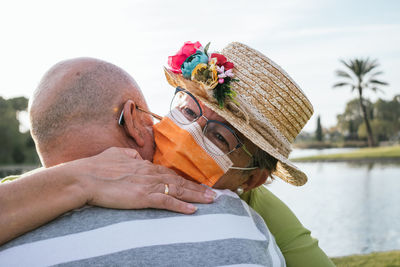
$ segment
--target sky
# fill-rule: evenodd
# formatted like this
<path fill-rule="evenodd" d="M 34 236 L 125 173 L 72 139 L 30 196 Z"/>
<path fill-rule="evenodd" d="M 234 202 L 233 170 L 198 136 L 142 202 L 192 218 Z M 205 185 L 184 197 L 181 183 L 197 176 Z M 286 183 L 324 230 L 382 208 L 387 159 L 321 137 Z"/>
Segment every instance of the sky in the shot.
<path fill-rule="evenodd" d="M 242 42 L 260 51 L 284 68 L 299 85 L 314 105 L 314 115 L 305 127 L 305 131 L 314 131 L 316 127 L 316 117 L 320 114 L 323 127 L 336 125 L 336 115 L 344 111 L 345 103 L 358 96 L 348 88 L 332 89 L 332 85 L 338 80 L 335 76 L 335 70 L 343 68 L 338 59 L 348 60 L 357 57 L 378 59 L 384 74 L 379 78 L 391 84 L 383 88 L 385 93 L 366 93 L 373 102 L 376 98 L 392 99 L 395 94 L 400 94 L 400 1 L 392 0 L 355 0 L 351 1 L 339 0 L 285 0 L 281 1 L 259 0 L 220 0 L 216 1 L 206 0 L 193 2 L 180 0 L 145 0 L 129 1 L 77 0 L 26 1 L 0 1 L 0 96 L 7 98 L 22 96 L 30 97 L 44 73 L 53 65 L 62 60 L 82 56 L 99 58 L 120 66 L 133 76 L 141 88 L 152 112 L 166 115 L 174 90 L 166 82 L 162 67 L 167 65 L 167 57 L 175 54 L 185 41 L 199 41 L 204 45 L 211 41 L 210 51 L 218 51 L 232 41 Z M 21 118 L 27 126 L 26 116 Z"/>

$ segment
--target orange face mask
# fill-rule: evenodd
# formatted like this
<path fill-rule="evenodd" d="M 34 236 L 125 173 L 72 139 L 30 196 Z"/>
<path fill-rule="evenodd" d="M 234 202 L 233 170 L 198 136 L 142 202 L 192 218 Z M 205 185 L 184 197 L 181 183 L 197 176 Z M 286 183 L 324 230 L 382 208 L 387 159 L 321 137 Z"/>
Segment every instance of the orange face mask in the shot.
<path fill-rule="evenodd" d="M 183 125 L 176 122 L 172 116 L 166 115 L 161 122 L 153 126 L 156 147 L 156 151 L 153 160 L 154 163 L 167 167 L 173 170 L 178 174 L 186 178 L 211 187 L 217 182 L 220 177 L 226 173 L 233 164 L 227 155 L 223 156 L 215 156 L 207 152 L 205 148 L 205 142 L 207 142 L 207 146 L 213 146 L 215 150 L 220 150 L 205 137 L 204 137 L 200 126 L 196 121 L 188 125 Z M 171 112 L 179 112 L 176 109 Z"/>

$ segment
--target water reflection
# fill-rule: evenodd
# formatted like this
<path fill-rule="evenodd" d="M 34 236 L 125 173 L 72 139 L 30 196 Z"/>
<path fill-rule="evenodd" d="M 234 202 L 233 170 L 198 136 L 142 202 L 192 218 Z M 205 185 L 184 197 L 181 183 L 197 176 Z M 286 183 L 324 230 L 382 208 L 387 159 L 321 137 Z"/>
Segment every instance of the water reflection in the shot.
<path fill-rule="evenodd" d="M 269 189 L 282 199 L 296 214 L 305 226 L 311 230 L 314 236 L 320 240 L 320 245 L 329 256 L 336 256 L 377 251 L 400 249 L 400 164 L 369 163 L 365 164 L 331 163 L 299 163 L 298 166 L 308 174 L 309 182 L 302 187 L 294 187 L 278 180 L 270 185 Z"/>

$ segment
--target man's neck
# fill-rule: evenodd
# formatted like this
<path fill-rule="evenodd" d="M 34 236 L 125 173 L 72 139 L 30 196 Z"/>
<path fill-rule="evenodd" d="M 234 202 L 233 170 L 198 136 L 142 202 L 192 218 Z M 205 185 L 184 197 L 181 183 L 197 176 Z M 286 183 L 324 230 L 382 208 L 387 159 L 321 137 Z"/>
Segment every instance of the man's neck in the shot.
<path fill-rule="evenodd" d="M 82 130 L 81 132 L 70 132 L 61 137 L 54 143 L 47 146 L 43 149 L 40 149 L 40 153 L 44 167 L 50 167 L 58 164 L 96 155 L 111 147 L 128 147 L 122 143 L 116 135 L 117 133 L 109 132 L 105 129 L 101 130 L 97 129 L 93 129 L 89 131 Z"/>

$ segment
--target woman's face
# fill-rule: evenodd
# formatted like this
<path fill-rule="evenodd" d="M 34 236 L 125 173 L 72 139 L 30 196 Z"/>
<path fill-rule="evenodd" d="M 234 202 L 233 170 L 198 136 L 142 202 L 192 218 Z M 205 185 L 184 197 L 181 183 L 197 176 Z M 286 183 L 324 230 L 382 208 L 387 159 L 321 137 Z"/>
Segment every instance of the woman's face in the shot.
<path fill-rule="evenodd" d="M 219 189 L 226 189 L 235 190 L 247 182 L 251 174 L 251 171 L 247 171 L 231 169 L 221 177 L 213 187 Z M 245 145 L 248 151 L 253 154 L 256 150 L 256 146 L 236 130 L 222 117 L 204 105 L 201 105 L 204 115 L 207 119 L 212 120 L 216 120 L 225 124 L 234 129 L 236 134 L 239 138 Z M 252 160 L 252 159 L 242 148 L 238 148 L 229 154 L 228 155 L 230 159 L 235 167 L 248 167 Z M 204 128 L 207 121 L 203 118 L 199 118 L 197 121 L 202 128 Z"/>

